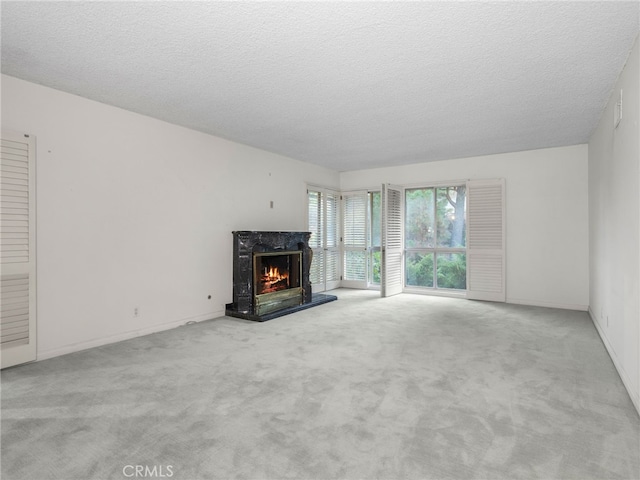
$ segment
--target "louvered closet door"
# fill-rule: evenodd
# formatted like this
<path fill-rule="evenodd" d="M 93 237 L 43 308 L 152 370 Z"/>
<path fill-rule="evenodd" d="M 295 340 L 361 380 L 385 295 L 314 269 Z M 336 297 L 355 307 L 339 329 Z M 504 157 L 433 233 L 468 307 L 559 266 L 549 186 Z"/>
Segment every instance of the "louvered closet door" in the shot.
<path fill-rule="evenodd" d="M 382 222 L 382 253 L 381 296 L 386 297 L 401 293 L 403 288 L 403 279 L 402 275 L 403 263 L 403 241 L 402 188 L 393 186 L 388 184 L 383 184 L 381 198 Z"/>
<path fill-rule="evenodd" d="M 3 368 L 35 360 L 36 356 L 36 303 L 35 213 L 35 139 L 26 135 L 7 132 L 2 132 L 0 155 L 0 260 L 2 271 L 0 277 L 0 294 L 1 304 L 0 327 L 0 349 L 1 367 Z"/>
<path fill-rule="evenodd" d="M 343 193 L 343 275 L 342 286 L 350 288 L 367 288 L 368 284 L 367 238 L 368 196 L 368 191 Z"/>
<path fill-rule="evenodd" d="M 468 215 L 467 230 L 467 298 L 472 299 L 505 302 L 506 298 L 505 230 L 505 179 L 468 181 L 467 186 Z"/>

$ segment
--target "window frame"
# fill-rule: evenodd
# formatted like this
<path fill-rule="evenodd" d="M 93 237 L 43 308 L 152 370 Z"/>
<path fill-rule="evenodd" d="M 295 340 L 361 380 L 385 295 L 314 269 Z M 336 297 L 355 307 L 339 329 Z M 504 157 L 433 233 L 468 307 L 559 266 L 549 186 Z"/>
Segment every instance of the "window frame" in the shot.
<path fill-rule="evenodd" d="M 438 265 L 438 254 L 448 254 L 457 253 L 467 255 L 467 222 L 468 198 L 464 199 L 467 204 L 465 207 L 465 247 L 438 247 L 438 237 L 439 231 L 437 217 L 437 189 L 456 187 L 462 186 L 467 187 L 467 181 L 451 181 L 449 182 L 443 182 L 406 186 L 404 190 L 404 223 L 405 239 L 403 247 L 403 255 L 404 259 L 403 264 L 405 273 L 403 276 L 403 291 L 407 293 L 416 293 L 447 296 L 462 297 L 466 297 L 468 287 L 466 284 L 464 289 L 458 289 L 443 287 L 438 287 L 437 279 Z M 407 247 L 406 237 L 408 213 L 407 212 L 408 206 L 407 197 L 407 193 L 414 190 L 426 190 L 430 188 L 433 192 L 433 217 L 434 225 L 433 247 Z M 411 254 L 429 254 L 433 255 L 433 267 L 432 276 L 433 286 L 407 285 L 406 262 Z M 468 266 L 465 266 L 465 274 L 467 276 Z"/>

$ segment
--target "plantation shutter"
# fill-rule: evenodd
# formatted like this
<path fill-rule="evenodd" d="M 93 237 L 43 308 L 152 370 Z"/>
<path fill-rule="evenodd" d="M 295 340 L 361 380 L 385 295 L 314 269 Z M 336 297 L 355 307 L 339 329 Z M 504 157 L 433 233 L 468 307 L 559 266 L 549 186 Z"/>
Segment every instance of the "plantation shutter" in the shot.
<path fill-rule="evenodd" d="M 472 299 L 506 302 L 505 259 L 505 182 L 503 178 L 494 180 L 476 180 L 467 182 L 468 205 L 467 240 L 467 298 Z"/>
<path fill-rule="evenodd" d="M 360 192 L 353 192 L 343 193 L 343 248 L 344 252 L 343 263 L 343 279 L 342 286 L 354 288 L 367 288 L 367 226 L 368 204 L 368 191 L 362 191 Z"/>
<path fill-rule="evenodd" d="M 402 191 L 400 187 L 395 187 L 388 184 L 383 184 L 381 196 L 382 216 L 382 255 L 381 296 L 385 297 L 395 295 L 401 293 L 403 288 L 402 268 L 403 258 L 403 247 L 402 234 L 403 230 L 402 217 Z"/>
<path fill-rule="evenodd" d="M 313 286 L 324 285 L 324 249 L 323 245 L 324 227 L 324 217 L 322 204 L 321 192 L 308 190 L 308 204 L 309 230 L 311 233 L 309 245 L 312 250 L 313 254 L 312 262 L 310 268 L 310 281 Z"/>
<path fill-rule="evenodd" d="M 339 193 L 323 189 L 308 189 L 308 223 L 311 234 L 309 245 L 312 249 L 313 255 L 310 271 L 310 279 L 313 292 L 319 292 L 338 287 L 340 281 L 338 213 L 339 203 Z"/>
<path fill-rule="evenodd" d="M 325 221 L 326 227 L 325 260 L 325 289 L 330 290 L 338 287 L 340 283 L 339 244 L 338 218 L 339 200 L 339 194 L 336 192 L 327 191 L 325 195 L 326 205 L 326 217 Z"/>
<path fill-rule="evenodd" d="M 0 284 L 1 311 L 0 316 L 0 348 L 1 368 L 36 360 L 36 304 L 35 211 L 35 138 L 25 135 L 2 131 L 0 146 L 0 260 L 1 267 Z"/>

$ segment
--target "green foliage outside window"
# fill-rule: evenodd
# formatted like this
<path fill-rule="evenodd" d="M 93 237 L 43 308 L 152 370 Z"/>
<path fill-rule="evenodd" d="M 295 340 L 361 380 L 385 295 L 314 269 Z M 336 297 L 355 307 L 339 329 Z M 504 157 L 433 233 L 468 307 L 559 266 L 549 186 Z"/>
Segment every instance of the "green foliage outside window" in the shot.
<path fill-rule="evenodd" d="M 466 261 L 465 248 L 466 226 L 465 221 L 466 199 L 466 186 L 409 189 L 405 191 L 406 208 L 405 215 L 405 244 L 406 252 L 405 263 L 406 285 L 433 288 L 466 289 Z M 440 249 L 449 250 L 444 252 Z"/>
<path fill-rule="evenodd" d="M 433 254 L 429 253 L 422 255 L 418 253 L 414 253 L 407 256 L 406 266 L 405 264 L 406 282 L 406 286 L 412 286 L 433 287 Z"/>
<path fill-rule="evenodd" d="M 381 282 L 381 252 L 377 251 L 378 252 L 372 252 L 371 256 L 372 260 L 372 283 L 379 285 Z"/>
<path fill-rule="evenodd" d="M 437 261 L 437 284 L 438 288 L 466 289 L 466 254 L 438 254 Z"/>

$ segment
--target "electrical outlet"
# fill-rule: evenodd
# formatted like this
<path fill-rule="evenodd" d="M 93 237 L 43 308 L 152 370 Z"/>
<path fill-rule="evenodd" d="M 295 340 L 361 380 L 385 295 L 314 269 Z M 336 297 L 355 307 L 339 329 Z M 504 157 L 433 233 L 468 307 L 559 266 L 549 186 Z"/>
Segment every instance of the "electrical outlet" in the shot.
<path fill-rule="evenodd" d="M 134 307 L 134 317 L 138 317 L 139 315 L 139 307 Z"/>

